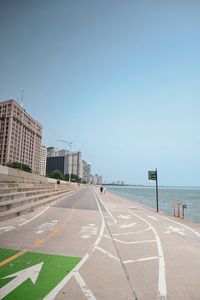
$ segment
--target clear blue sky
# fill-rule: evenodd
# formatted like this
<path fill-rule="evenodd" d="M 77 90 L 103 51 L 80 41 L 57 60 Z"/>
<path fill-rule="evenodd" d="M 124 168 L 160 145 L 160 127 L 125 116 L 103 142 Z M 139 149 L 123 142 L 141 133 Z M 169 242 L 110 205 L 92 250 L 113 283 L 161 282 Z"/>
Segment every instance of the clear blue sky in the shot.
<path fill-rule="evenodd" d="M 148 184 L 147 171 L 158 168 L 160 185 L 200 185 L 200 0 L 123 0 L 70 0 L 33 0 L 0 0 L 0 100 L 17 99 L 24 89 L 24 109 L 43 125 L 43 145 L 65 148 L 64 144 L 55 140 L 60 139 L 74 141 L 73 150 L 82 150 L 82 158 L 92 163 L 92 173 L 99 173 L 108 181 L 122 180 L 127 183 Z"/>

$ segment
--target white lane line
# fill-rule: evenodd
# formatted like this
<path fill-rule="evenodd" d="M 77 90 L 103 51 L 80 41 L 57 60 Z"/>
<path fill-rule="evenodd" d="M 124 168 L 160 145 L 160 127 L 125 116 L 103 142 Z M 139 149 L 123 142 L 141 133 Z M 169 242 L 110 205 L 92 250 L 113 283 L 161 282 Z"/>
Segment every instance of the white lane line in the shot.
<path fill-rule="evenodd" d="M 150 226 L 151 226 L 152 229 L 154 233 L 156 239 L 158 251 L 159 261 L 159 272 L 158 289 L 158 299 L 162 299 L 162 300 L 166 299 L 167 295 L 166 284 L 165 267 L 165 265 L 164 256 L 160 239 L 158 234 L 154 227 L 146 220 L 143 218 L 132 212 L 131 212 L 132 214 L 142 220 Z"/>
<path fill-rule="evenodd" d="M 159 257 L 157 256 L 155 257 L 150 257 L 142 258 L 134 260 L 128 260 L 124 261 L 124 264 L 130 263 L 141 262 L 155 260 L 159 259 Z"/>
<path fill-rule="evenodd" d="M 94 295 L 93 295 L 91 291 L 87 286 L 85 282 L 81 276 L 79 272 L 75 272 L 74 275 L 75 278 L 79 285 L 81 289 L 85 295 L 87 299 L 95 300 L 96 299 Z"/>
<path fill-rule="evenodd" d="M 22 226 L 30 222 L 41 215 L 48 210 L 50 206 L 49 206 L 46 208 L 41 212 L 36 215 L 30 219 L 26 220 L 26 221 L 15 226 L 9 226 L 10 229 L 9 230 L 5 230 L 5 231 L 9 231 L 17 228 L 18 227 Z"/>
<path fill-rule="evenodd" d="M 0 230 L 9 231 L 16 228 L 17 227 L 12 226 L 8 226 L 6 227 L 1 227 Z"/>
<path fill-rule="evenodd" d="M 50 206 L 49 206 L 46 208 L 41 212 L 30 219 L 26 221 L 25 222 L 18 225 L 17 226 L 19 227 L 24 225 L 30 222 L 36 218 L 41 215 L 48 210 Z"/>
<path fill-rule="evenodd" d="M 158 221 L 158 218 L 157 218 L 153 216 L 147 216 L 147 218 L 150 218 L 156 221 Z"/>
<path fill-rule="evenodd" d="M 173 220 L 166 217 L 160 215 L 160 217 L 167 220 L 172 222 L 176 224 L 184 227 L 190 230 L 199 237 L 200 237 L 200 233 L 199 233 L 195 230 L 188 226 L 184 224 L 182 224 Z"/>
<path fill-rule="evenodd" d="M 53 300 L 65 285 L 71 278 L 71 277 L 75 275 L 75 274 L 83 265 L 88 259 L 94 251 L 95 249 L 98 245 L 103 235 L 103 234 L 105 227 L 105 223 L 103 214 L 101 208 L 99 204 L 95 192 L 94 194 L 95 198 L 101 217 L 101 222 L 102 220 L 101 227 L 98 237 L 92 247 L 85 255 L 82 259 L 70 273 L 66 276 L 63 279 L 54 289 L 50 291 L 50 293 L 46 295 L 43 299 L 44 300 Z"/>
<path fill-rule="evenodd" d="M 114 217 L 107 208 L 104 204 L 103 202 L 103 205 L 105 208 L 107 212 L 113 220 L 114 224 L 118 223 L 117 222 L 115 218 Z M 100 198 L 99 197 L 99 199 L 100 199 Z M 102 204 L 102 201 L 101 202 Z"/>
<path fill-rule="evenodd" d="M 147 243 L 156 242 L 156 240 L 149 240 L 135 241 L 128 242 L 120 240 L 113 238 L 114 241 L 125 244 L 134 244 Z M 111 239 L 111 237 L 105 234 L 104 237 Z"/>
<path fill-rule="evenodd" d="M 56 201 L 55 201 L 41 212 L 36 215 L 30 219 L 26 220 L 26 221 L 15 226 L 10 226 L 14 228 L 10 229 L 10 230 L 15 229 L 18 227 L 22 226 L 30 222 L 41 215 L 48 210 L 51 206 L 55 204 L 55 202 L 60 201 L 67 197 L 68 196 L 70 196 L 73 192 L 69 194 L 68 195 L 63 197 Z M 79 192 L 80 191 L 78 191 L 74 193 L 74 195 Z M 21 220 L 25 220 L 26 219 L 21 219 Z M 17 222 L 20 221 L 20 220 L 17 220 Z"/>
<path fill-rule="evenodd" d="M 119 263 L 120 259 L 113 255 L 109 252 L 105 250 L 100 247 L 95 247 L 96 249 L 107 255 L 115 260 L 117 260 Z"/>
<path fill-rule="evenodd" d="M 152 229 L 151 228 L 150 225 L 148 228 L 140 231 L 132 232 L 118 233 L 113 234 L 112 232 L 112 236 L 128 235 L 131 235 L 141 233 L 146 232 Z"/>
<path fill-rule="evenodd" d="M 120 260 L 121 265 L 123 269 L 129 285 L 134 298 L 136 300 L 138 299 L 135 292 L 135 289 L 131 281 L 130 282 L 130 278 L 126 268 L 120 255 L 117 247 L 116 246 L 115 242 L 112 238 L 112 241 L 115 248 L 117 254 Z M 109 227 L 108 227 L 107 223 L 105 224 L 110 235 L 112 237 L 112 234 Z M 104 206 L 108 210 L 107 208 L 99 196 L 98 195 L 99 200 Z M 111 216 L 113 215 L 109 212 Z"/>

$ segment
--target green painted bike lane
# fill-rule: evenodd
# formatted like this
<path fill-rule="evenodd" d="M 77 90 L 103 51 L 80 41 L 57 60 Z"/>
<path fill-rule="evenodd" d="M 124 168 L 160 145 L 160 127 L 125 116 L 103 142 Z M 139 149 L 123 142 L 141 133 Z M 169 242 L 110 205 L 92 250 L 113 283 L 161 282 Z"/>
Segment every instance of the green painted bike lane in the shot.
<path fill-rule="evenodd" d="M 40 253 L 32 252 L 27 252 L 6 264 L 0 267 L 0 299 L 11 300 L 15 299 L 34 300 L 38 300 L 42 299 L 80 262 L 81 258 L 63 256 Z M 18 253 L 20 251 L 9 249 L 0 249 L 0 262 Z"/>

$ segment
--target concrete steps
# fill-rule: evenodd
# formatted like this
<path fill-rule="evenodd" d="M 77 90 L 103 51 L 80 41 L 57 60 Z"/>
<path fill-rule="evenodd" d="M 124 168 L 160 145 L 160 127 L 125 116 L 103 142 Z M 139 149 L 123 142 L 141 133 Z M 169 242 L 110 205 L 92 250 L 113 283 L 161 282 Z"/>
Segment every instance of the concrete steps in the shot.
<path fill-rule="evenodd" d="M 68 184 L 64 185 L 50 184 L 49 185 L 45 184 L 21 184 L 0 184 L 0 221 L 1 221 L 15 217 L 33 210 L 38 207 L 60 199 L 78 190 L 78 185 L 72 185 Z"/>
<path fill-rule="evenodd" d="M 0 195 L 8 194 L 13 193 L 24 192 L 33 191 L 37 191 L 42 190 L 45 188 L 43 187 L 38 186 L 34 187 L 13 187 L 1 188 L 1 185 L 0 188 Z M 48 189 L 55 189 L 55 186 L 48 186 L 47 184 L 46 189 L 50 190 Z"/>
<path fill-rule="evenodd" d="M 56 191 L 55 188 L 45 189 L 40 188 L 40 189 L 35 188 L 34 190 L 26 190 L 21 192 L 21 191 L 13 193 L 12 192 L 8 193 L 7 193 L 0 195 L 0 207 L 3 201 L 13 200 L 14 201 L 18 199 L 25 198 L 36 195 L 43 194 L 47 193 L 46 194 Z M 66 190 L 66 188 L 60 188 L 59 191 Z"/>

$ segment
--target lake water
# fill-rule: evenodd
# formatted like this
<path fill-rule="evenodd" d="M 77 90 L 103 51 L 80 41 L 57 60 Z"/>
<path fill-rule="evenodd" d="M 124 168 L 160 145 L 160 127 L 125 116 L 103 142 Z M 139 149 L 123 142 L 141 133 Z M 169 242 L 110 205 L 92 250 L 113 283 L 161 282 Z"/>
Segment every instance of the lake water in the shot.
<path fill-rule="evenodd" d="M 193 222 L 200 223 L 200 187 L 159 187 L 158 191 L 159 205 L 159 210 L 167 213 L 174 216 L 174 202 L 180 202 L 187 205 L 187 207 L 184 212 L 185 212 L 185 219 L 189 220 Z M 149 187 L 127 186 L 107 186 L 106 190 L 122 197 L 126 198 L 153 208 L 156 210 L 156 192 L 155 187 Z M 182 213 L 182 207 L 181 209 L 181 215 Z"/>

